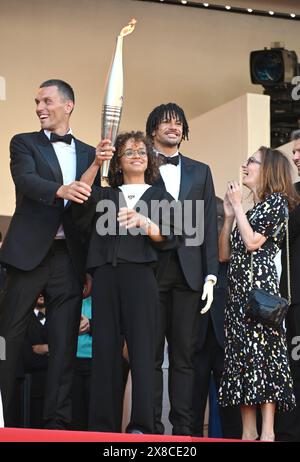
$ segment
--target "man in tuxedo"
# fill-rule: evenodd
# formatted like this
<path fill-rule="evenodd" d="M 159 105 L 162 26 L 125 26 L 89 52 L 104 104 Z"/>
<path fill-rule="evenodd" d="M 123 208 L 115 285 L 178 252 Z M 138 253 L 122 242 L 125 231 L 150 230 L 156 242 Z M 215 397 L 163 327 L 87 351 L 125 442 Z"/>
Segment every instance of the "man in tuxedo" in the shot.
<path fill-rule="evenodd" d="M 163 383 L 162 368 L 165 338 L 168 343 L 169 365 L 169 385 L 170 413 L 169 418 L 173 427 L 172 434 L 183 435 L 192 435 L 193 429 L 194 357 L 198 323 L 200 318 L 199 307 L 200 298 L 208 300 L 201 313 L 208 310 L 213 299 L 213 288 L 218 270 L 217 227 L 217 218 L 214 188 L 210 170 L 207 165 L 184 156 L 178 150 L 182 139 L 187 139 L 189 130 L 185 115 L 182 109 L 173 102 L 156 107 L 148 117 L 146 127 L 147 135 L 152 139 L 155 152 L 160 163 L 160 176 L 157 185 L 166 189 L 182 207 L 182 238 L 180 247 L 176 250 L 161 253 L 157 272 L 160 294 L 160 310 L 158 320 L 158 336 L 156 366 L 155 417 L 155 433 L 164 433 L 164 428 L 161 421 L 162 407 Z M 199 237 L 200 228 L 203 227 L 203 242 Z M 193 234 L 188 235 L 187 229 L 194 226 Z M 200 205 L 204 205 L 202 217 L 201 215 Z"/>
<path fill-rule="evenodd" d="M 48 327 L 49 361 L 45 396 L 44 417 L 46 428 L 66 429 L 71 420 L 71 393 L 72 375 L 80 317 L 85 260 L 85 253 L 72 218 L 71 207 L 72 201 L 81 203 L 88 199 L 91 189 L 88 185 L 78 180 L 94 159 L 96 149 L 74 138 L 69 125 L 69 119 L 74 107 L 74 92 L 69 84 L 60 80 L 48 80 L 40 85 L 35 98 L 36 110 L 41 126 L 41 131 L 19 134 L 13 137 L 10 144 L 11 164 L 11 172 L 16 191 L 16 208 L 0 252 L 0 263 L 7 266 L 7 275 L 4 289 L 0 301 L 0 336 L 4 337 L 6 342 L 6 360 L 0 361 L 0 385 L 4 409 L 4 418 L 12 396 L 12 385 L 14 380 L 16 364 L 22 347 L 27 326 L 30 320 L 38 295 L 43 291 L 48 312 Z"/>
<path fill-rule="evenodd" d="M 275 429 L 276 439 L 280 441 L 289 441 L 300 442 L 300 350 L 299 346 L 300 334 L 300 235 L 300 204 L 289 214 L 290 273 L 291 291 L 291 303 L 286 318 L 287 339 L 290 363 L 296 401 L 296 407 L 293 411 L 284 413 L 278 415 Z M 291 139 L 293 143 L 293 161 L 298 171 L 300 177 L 300 130 L 297 130 L 292 133 Z M 285 245 L 282 250 L 282 271 L 280 283 L 281 294 L 286 298 L 288 294 L 287 287 L 287 259 Z M 300 195 L 300 181 L 294 184 Z"/>

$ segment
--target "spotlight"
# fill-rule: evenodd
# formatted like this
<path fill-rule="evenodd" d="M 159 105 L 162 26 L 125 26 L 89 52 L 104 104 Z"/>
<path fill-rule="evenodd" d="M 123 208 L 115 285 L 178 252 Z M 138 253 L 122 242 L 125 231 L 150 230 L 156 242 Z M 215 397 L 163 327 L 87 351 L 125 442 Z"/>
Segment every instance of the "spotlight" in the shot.
<path fill-rule="evenodd" d="M 209 3 L 203 3 L 204 8 L 205 7 L 209 7 Z"/>
<path fill-rule="evenodd" d="M 275 148 L 288 142 L 292 131 L 300 128 L 300 103 L 293 98 L 293 93 L 294 87 L 293 80 L 295 76 L 299 75 L 300 67 L 295 51 L 289 51 L 279 46 L 273 48 L 255 51 L 250 52 L 250 63 L 251 81 L 255 84 L 261 84 L 264 88 L 264 94 L 270 96 L 271 130 L 271 146 Z"/>
<path fill-rule="evenodd" d="M 231 8 L 231 6 L 227 5 L 224 7 L 228 10 L 232 9 Z"/>
<path fill-rule="evenodd" d="M 273 11 L 269 11 L 270 16 L 271 15 L 274 15 L 274 12 Z"/>
<path fill-rule="evenodd" d="M 272 86 L 280 84 L 291 83 L 292 78 L 297 74 L 297 56 L 295 52 L 286 50 L 283 48 L 273 48 L 256 51 L 251 51 L 250 58 L 251 81 L 255 84 L 260 84 L 264 86 Z"/>
<path fill-rule="evenodd" d="M 296 14 L 292 13 L 289 15 L 293 18 L 297 17 L 296 16 Z"/>
<path fill-rule="evenodd" d="M 247 11 L 250 13 L 254 12 L 253 11 L 253 9 L 249 8 L 247 8 Z"/>

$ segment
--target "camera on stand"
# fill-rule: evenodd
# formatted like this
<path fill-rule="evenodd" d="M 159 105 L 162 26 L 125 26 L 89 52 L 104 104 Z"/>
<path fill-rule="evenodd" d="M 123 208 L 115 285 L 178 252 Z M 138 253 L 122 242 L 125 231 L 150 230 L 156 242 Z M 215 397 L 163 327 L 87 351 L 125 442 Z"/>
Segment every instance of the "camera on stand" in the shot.
<path fill-rule="evenodd" d="M 253 51 L 250 54 L 250 64 L 251 80 L 253 84 L 260 84 L 265 88 L 263 93 L 270 96 L 271 103 L 270 107 L 271 117 L 271 147 L 275 148 L 290 141 L 291 132 L 300 128 L 300 91 L 298 96 L 295 85 L 300 84 L 300 67 L 296 52 L 287 50 L 279 43 L 275 43 L 270 49 L 264 48 L 263 50 Z"/>

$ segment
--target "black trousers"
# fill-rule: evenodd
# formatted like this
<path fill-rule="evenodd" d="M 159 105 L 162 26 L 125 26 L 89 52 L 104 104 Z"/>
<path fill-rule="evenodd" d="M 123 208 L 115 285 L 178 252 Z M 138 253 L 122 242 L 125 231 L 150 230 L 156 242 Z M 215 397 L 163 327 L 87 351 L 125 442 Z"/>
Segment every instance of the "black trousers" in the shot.
<path fill-rule="evenodd" d="M 89 428 L 96 431 L 119 432 L 121 428 L 124 386 L 123 381 L 122 353 L 124 337 L 127 343 L 132 381 L 132 406 L 130 422 L 127 431 L 135 429 L 145 433 L 153 433 L 154 415 L 154 371 L 155 349 L 155 330 L 158 306 L 158 289 L 153 270 L 148 264 L 122 263 L 115 267 L 109 264 L 97 268 L 94 274 L 92 300 L 93 338 L 93 350 L 90 411 L 90 423 Z"/>
<path fill-rule="evenodd" d="M 275 417 L 275 435 L 277 441 L 300 442 L 300 350 L 299 346 L 300 338 L 300 304 L 292 304 L 289 309 L 286 319 L 287 335 L 287 341 L 290 365 L 293 382 L 293 388 L 296 400 L 296 408 L 289 412 L 277 413 Z"/>
<path fill-rule="evenodd" d="M 177 254 L 173 252 L 159 284 L 160 298 L 160 307 L 158 321 L 158 333 L 156 353 L 155 378 L 155 433 L 164 434 L 164 429 L 161 419 L 162 411 L 163 383 L 162 362 L 163 364 L 165 337 L 168 342 L 169 365 L 168 380 L 170 407 L 169 419 L 173 427 L 173 434 L 182 435 L 193 435 L 193 410 L 194 370 L 194 355 L 198 329 L 200 292 L 192 291 L 187 285 L 178 260 Z"/>
<path fill-rule="evenodd" d="M 38 370 L 30 373 L 30 409 L 29 413 L 30 421 L 30 428 L 43 428 L 44 426 L 43 414 L 45 395 L 45 388 L 46 384 L 47 370 Z"/>
<path fill-rule="evenodd" d="M 88 430 L 88 419 L 90 396 L 91 362 L 91 358 L 76 358 L 73 382 L 72 389 L 72 417 L 71 430 L 84 431 Z"/>
<path fill-rule="evenodd" d="M 220 346 L 217 341 L 212 322 L 210 317 L 205 342 L 202 349 L 196 352 L 195 359 L 195 382 L 193 407 L 194 411 L 194 435 L 201 437 L 203 436 L 204 419 L 209 389 L 210 378 L 212 374 L 215 382 L 217 393 L 219 389 L 224 366 L 224 351 Z M 239 407 L 219 407 L 219 412 L 223 435 L 224 438 L 241 438 L 242 432 L 242 424 L 240 411 Z"/>
<path fill-rule="evenodd" d="M 81 310 L 82 290 L 82 284 L 74 269 L 64 240 L 54 241 L 48 254 L 38 267 L 31 271 L 27 272 L 12 268 L 8 269 L 6 281 L 0 302 L 0 335 L 6 339 L 6 360 L 0 362 L 0 387 L 3 401 L 4 417 L 12 397 L 12 385 L 14 381 L 17 361 L 20 354 L 28 324 L 31 318 L 31 312 L 40 293 L 44 293 L 47 312 L 49 355 L 48 370 L 46 384 L 44 410 L 44 418 L 47 428 L 66 428 L 71 420 L 71 395 L 72 375 L 76 349 Z"/>

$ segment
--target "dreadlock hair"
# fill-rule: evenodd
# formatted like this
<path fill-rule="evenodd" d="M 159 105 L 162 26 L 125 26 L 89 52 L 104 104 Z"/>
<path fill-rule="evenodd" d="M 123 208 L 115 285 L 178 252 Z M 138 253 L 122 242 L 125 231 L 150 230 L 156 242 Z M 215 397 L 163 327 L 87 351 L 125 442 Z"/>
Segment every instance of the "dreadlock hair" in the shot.
<path fill-rule="evenodd" d="M 145 144 L 147 155 L 148 161 L 148 165 L 145 171 L 144 175 L 145 179 L 145 183 L 152 185 L 158 177 L 159 173 L 159 169 L 155 154 L 154 154 L 151 142 L 145 135 L 143 132 L 139 131 L 123 132 L 117 136 L 115 144 L 115 152 L 110 162 L 110 167 L 108 175 L 108 182 L 111 187 L 117 187 L 123 185 L 123 173 L 120 167 L 120 159 L 122 155 L 122 151 L 125 145 L 128 140 L 132 139 L 136 142 L 141 142 Z"/>
<path fill-rule="evenodd" d="M 183 109 L 178 106 L 177 104 L 173 103 L 168 103 L 166 104 L 162 104 L 153 109 L 153 110 L 149 115 L 146 124 L 146 132 L 147 136 L 151 139 L 153 138 L 152 134 L 158 127 L 160 123 L 164 120 L 171 120 L 171 118 L 178 119 L 182 124 L 183 131 L 182 138 L 184 140 L 188 140 L 189 127 Z"/>

